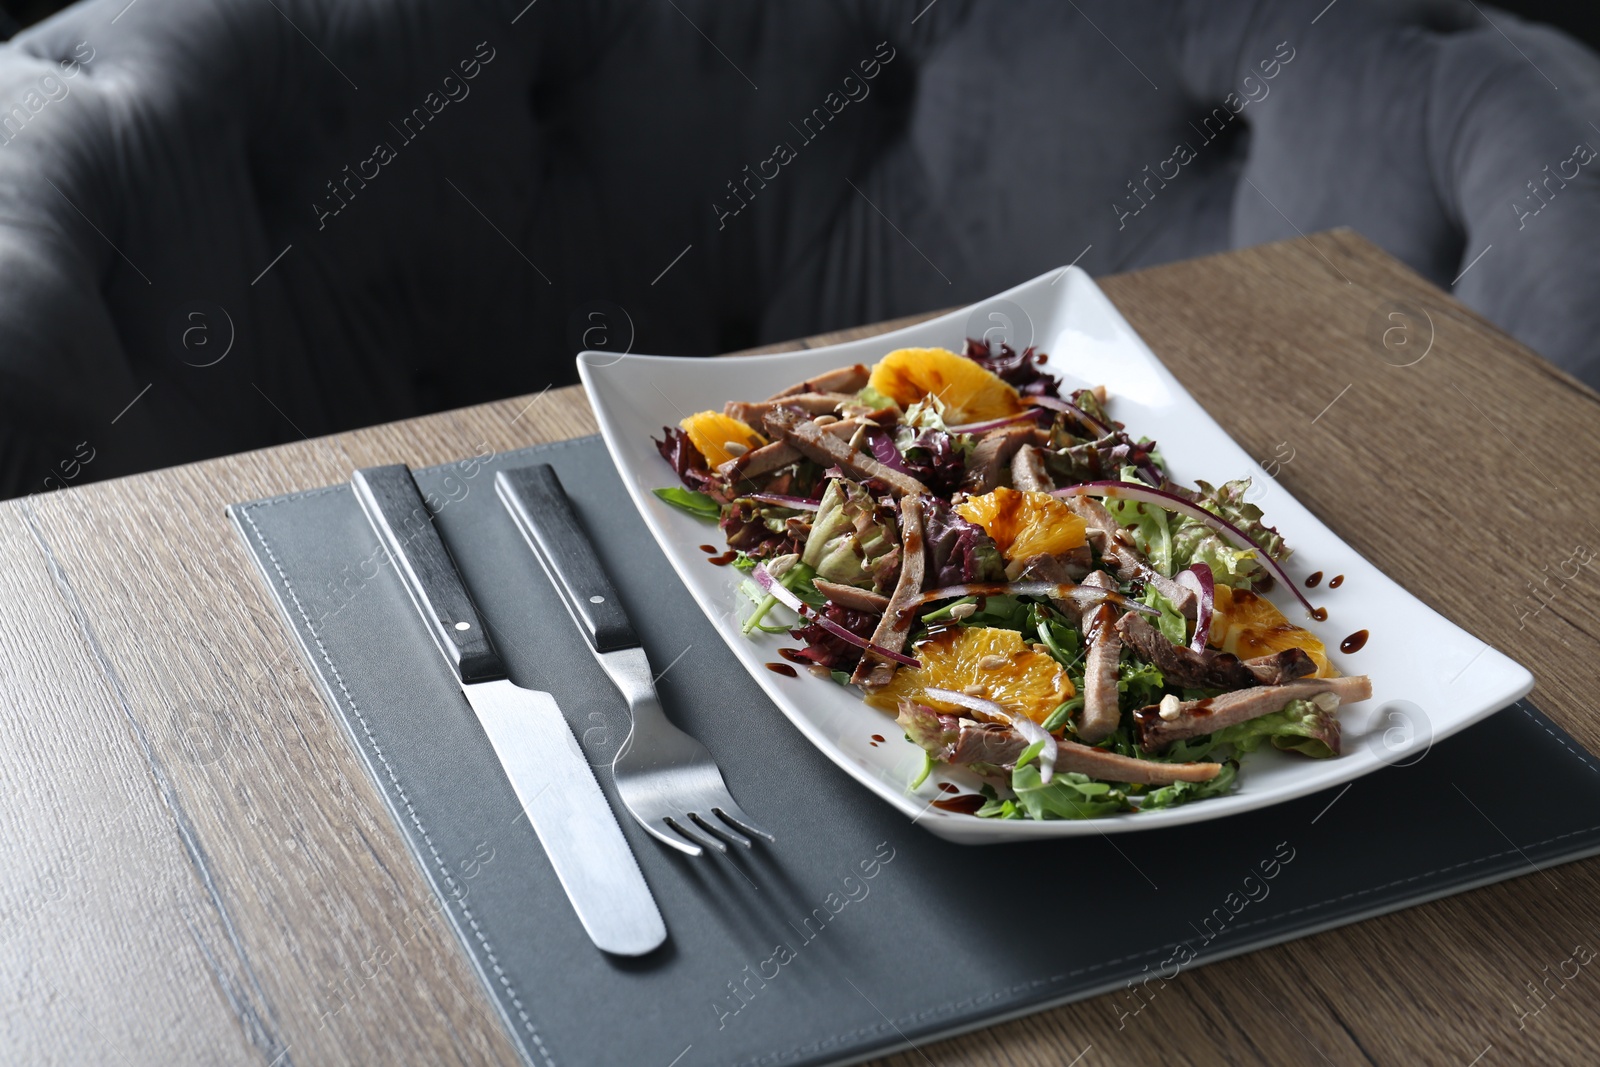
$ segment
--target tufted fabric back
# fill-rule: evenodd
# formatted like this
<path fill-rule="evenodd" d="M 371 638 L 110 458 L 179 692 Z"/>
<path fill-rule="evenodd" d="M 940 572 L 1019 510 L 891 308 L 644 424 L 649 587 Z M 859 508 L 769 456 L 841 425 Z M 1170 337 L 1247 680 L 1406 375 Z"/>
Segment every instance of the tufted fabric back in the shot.
<path fill-rule="evenodd" d="M 583 346 L 702 354 L 972 300 L 1069 261 L 1101 274 L 1346 224 L 1442 284 L 1458 295 L 1566 368 L 1597 381 L 1600 197 L 1590 144 L 1600 146 L 1600 60 L 1566 37 L 1461 0 L 1296 2 L 933 1 L 487 0 L 91 0 L 0 47 L 0 244 L 0 492 L 25 492 L 571 382 L 571 354 Z"/>

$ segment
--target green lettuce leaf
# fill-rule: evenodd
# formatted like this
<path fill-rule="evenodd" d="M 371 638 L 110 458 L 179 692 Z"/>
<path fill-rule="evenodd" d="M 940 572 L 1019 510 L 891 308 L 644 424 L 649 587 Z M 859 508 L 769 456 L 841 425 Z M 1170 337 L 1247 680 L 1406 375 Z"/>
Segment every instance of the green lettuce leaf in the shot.
<path fill-rule="evenodd" d="M 1105 506 L 1119 522 L 1126 526 L 1135 544 L 1162 573 L 1170 577 L 1198 562 L 1210 566 L 1215 580 L 1236 588 L 1250 588 L 1260 583 L 1267 573 L 1258 558 L 1263 551 L 1280 562 L 1291 554 L 1277 530 L 1265 524 L 1260 507 L 1246 500 L 1251 480 L 1245 477 L 1216 486 L 1197 480 L 1198 492 L 1174 486 L 1168 487 L 1233 524 L 1254 542 L 1255 548 L 1239 548 L 1204 523 L 1153 505 L 1132 501 L 1105 500 Z M 1139 481 L 1136 470 L 1126 466 L 1119 475 L 1124 481 Z"/>
<path fill-rule="evenodd" d="M 1215 582 L 1240 589 L 1251 589 L 1266 573 L 1258 559 L 1258 550 L 1238 548 L 1204 524 L 1185 519 L 1177 525 L 1173 537 L 1175 563 L 1180 571 L 1198 562 L 1210 567 Z"/>
<path fill-rule="evenodd" d="M 1261 508 L 1246 499 L 1252 480 L 1247 477 L 1230 481 L 1217 488 L 1202 480 L 1195 481 L 1201 491 L 1195 499 L 1197 503 L 1233 524 L 1274 560 L 1280 562 L 1288 558 L 1290 551 L 1278 531 L 1264 523 Z"/>
<path fill-rule="evenodd" d="M 1330 758 L 1339 755 L 1341 741 L 1340 726 L 1336 713 L 1337 703 L 1325 708 L 1314 699 L 1292 701 L 1282 710 L 1214 732 L 1210 737 L 1214 745 L 1231 744 L 1238 754 L 1254 752 L 1265 741 L 1282 750 L 1296 751 L 1312 758 Z"/>
<path fill-rule="evenodd" d="M 1161 507 L 1136 501 L 1107 498 L 1102 502 L 1117 521 L 1127 528 L 1135 544 L 1150 560 L 1152 565 L 1164 575 L 1171 577 L 1188 563 L 1179 565 L 1176 558 L 1175 528 L 1185 521 L 1181 516 L 1169 513 Z M 1133 468 L 1125 467 L 1120 476 L 1123 481 L 1141 482 Z"/>
<path fill-rule="evenodd" d="M 815 575 L 830 581 L 885 592 L 889 591 L 899 570 L 901 551 L 894 517 L 859 484 L 846 478 L 833 478 L 826 485 L 800 560 L 814 571 Z"/>
<path fill-rule="evenodd" d="M 1203 481 L 1196 481 L 1199 491 L 1186 494 L 1198 504 L 1234 525 L 1254 543 L 1256 549 L 1240 549 L 1204 523 L 1185 518 L 1173 527 L 1174 565 L 1180 569 L 1196 563 L 1204 563 L 1212 569 L 1215 580 L 1236 588 L 1249 588 L 1260 583 L 1268 573 L 1259 561 L 1259 552 L 1281 562 L 1291 554 L 1278 531 L 1264 523 L 1261 508 L 1245 499 L 1252 483 L 1248 477 L 1227 482 L 1219 487 Z"/>
<path fill-rule="evenodd" d="M 1167 640 L 1176 646 L 1183 647 L 1189 645 L 1188 620 L 1152 585 L 1147 587 L 1143 595 L 1139 598 L 1140 602 L 1158 610 L 1161 614 L 1155 621 L 1156 627 Z"/>
<path fill-rule="evenodd" d="M 857 402 L 876 410 L 889 409 L 898 410 L 899 406 L 896 401 L 874 388 L 869 384 L 858 391 L 855 398 Z"/>

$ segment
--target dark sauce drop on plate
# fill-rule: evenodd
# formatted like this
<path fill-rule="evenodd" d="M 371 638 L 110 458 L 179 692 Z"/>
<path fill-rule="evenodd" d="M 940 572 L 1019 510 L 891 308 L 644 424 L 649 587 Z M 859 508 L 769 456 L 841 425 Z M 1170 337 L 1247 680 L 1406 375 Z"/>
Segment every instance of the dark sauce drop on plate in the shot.
<path fill-rule="evenodd" d="M 959 793 L 959 787 L 947 782 L 942 782 L 938 784 L 938 789 L 943 792 L 950 793 Z"/>
<path fill-rule="evenodd" d="M 698 546 L 701 551 L 709 555 L 714 555 L 719 551 L 714 545 L 703 544 Z"/>
<path fill-rule="evenodd" d="M 1359 651 L 1366 645 L 1370 633 L 1364 629 L 1351 634 L 1342 641 L 1339 647 L 1341 652 L 1349 654 Z"/>
<path fill-rule="evenodd" d="M 1315 587 L 1321 582 L 1323 575 L 1322 571 L 1316 571 L 1306 578 L 1305 584 L 1308 588 Z"/>
<path fill-rule="evenodd" d="M 932 805 L 942 810 L 964 814 L 974 814 L 987 802 L 981 794 L 964 794 L 934 801 Z"/>
<path fill-rule="evenodd" d="M 875 734 L 871 736 L 873 742 L 881 743 L 885 742 L 885 738 L 881 735 Z"/>
<path fill-rule="evenodd" d="M 766 668 L 774 673 L 791 678 L 797 677 L 797 673 L 796 668 L 787 663 L 769 662 L 765 664 Z"/>
<path fill-rule="evenodd" d="M 809 661 L 800 655 L 800 649 L 784 647 L 778 650 L 778 654 L 784 659 L 792 663 L 800 664 L 804 666 L 809 665 Z"/>
<path fill-rule="evenodd" d="M 736 559 L 738 554 L 736 550 L 730 550 L 719 555 L 711 556 L 708 560 L 709 563 L 718 566 L 726 566 L 732 563 Z"/>
<path fill-rule="evenodd" d="M 1326 607 L 1319 607 L 1312 610 L 1311 615 L 1317 622 L 1326 621 L 1328 614 Z"/>
<path fill-rule="evenodd" d="M 1342 574 L 1336 576 L 1329 581 L 1329 588 L 1334 589 L 1339 588 L 1342 584 L 1344 580 L 1344 576 Z"/>

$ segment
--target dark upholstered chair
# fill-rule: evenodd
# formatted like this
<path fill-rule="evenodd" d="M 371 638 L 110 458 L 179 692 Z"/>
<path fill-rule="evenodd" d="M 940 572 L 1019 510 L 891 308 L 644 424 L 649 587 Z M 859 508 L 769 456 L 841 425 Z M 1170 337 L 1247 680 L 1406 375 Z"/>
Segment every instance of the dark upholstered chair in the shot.
<path fill-rule="evenodd" d="M 1443 286 L 1461 298 L 1574 374 L 1600 382 L 1599 164 L 1600 60 L 1566 36 L 1461 0 L 1255 0 L 934 1 L 510 0 L 94 0 L 70 8 L 0 49 L 0 491 L 24 493 L 572 381 L 571 354 L 582 345 L 702 354 L 967 301 L 1072 260 L 1101 274 L 1341 225 L 1352 226 Z"/>

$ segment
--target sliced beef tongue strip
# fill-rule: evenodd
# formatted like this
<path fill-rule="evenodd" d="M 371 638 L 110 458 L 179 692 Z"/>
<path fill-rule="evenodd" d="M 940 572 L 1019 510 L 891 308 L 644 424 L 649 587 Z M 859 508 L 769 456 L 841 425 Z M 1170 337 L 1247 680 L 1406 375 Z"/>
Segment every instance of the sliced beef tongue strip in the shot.
<path fill-rule="evenodd" d="M 947 759 L 949 763 L 959 766 L 984 765 L 1000 769 L 1010 769 L 1024 750 L 1028 747 L 1028 742 L 1010 726 L 963 719 L 958 722 L 958 735 Z"/>
<path fill-rule="evenodd" d="M 1222 766 L 1214 762 L 1164 763 L 1143 760 L 1068 741 L 1060 741 L 1054 770 L 1058 773 L 1077 772 L 1096 779 L 1134 784 L 1164 785 L 1182 781 L 1192 782 L 1207 781 L 1217 776 Z"/>
<path fill-rule="evenodd" d="M 1182 688 L 1223 689 L 1239 689 L 1261 684 L 1257 675 L 1236 657 L 1228 653 L 1209 650 L 1197 652 L 1188 647 L 1175 645 L 1142 617 L 1129 614 L 1117 621 L 1116 627 L 1124 642 L 1144 659 L 1157 667 L 1167 685 Z"/>
<path fill-rule="evenodd" d="M 773 395 L 768 401 L 776 401 L 800 394 L 815 393 L 856 394 L 867 384 L 870 376 L 870 369 L 861 363 L 850 366 L 831 370 L 815 377 L 795 384 Z"/>
<path fill-rule="evenodd" d="M 786 442 L 778 440 L 754 449 L 721 464 L 717 469 L 717 473 L 731 482 L 744 478 L 753 478 L 776 471 L 801 459 L 801 454 Z"/>
<path fill-rule="evenodd" d="M 937 727 L 926 731 L 944 743 L 941 750 L 932 754 L 955 766 L 970 767 L 981 772 L 1009 772 L 1028 745 L 1027 741 L 1010 726 L 935 713 L 928 709 L 917 709 L 925 712 L 931 727 L 936 718 Z M 1059 741 L 1055 773 L 1080 773 L 1095 779 L 1111 782 L 1151 785 L 1208 781 L 1220 773 L 1221 765 L 1213 762 L 1165 763 L 1137 759 L 1070 741 Z"/>
<path fill-rule="evenodd" d="M 1005 476 L 1009 475 L 1013 458 L 1024 445 L 1049 446 L 1049 434 L 1036 426 L 1014 425 L 989 431 L 980 437 L 967 461 L 962 490 L 973 495 L 988 493 L 1001 485 Z"/>
<path fill-rule="evenodd" d="M 1011 458 L 1010 469 L 1012 486 L 1020 491 L 1041 492 L 1048 492 L 1054 489 L 1054 484 L 1044 465 L 1040 448 L 1033 443 L 1024 443 Z"/>
<path fill-rule="evenodd" d="M 765 415 L 765 426 L 800 453 L 825 466 L 836 466 L 859 480 L 874 478 L 881 479 L 896 496 L 917 496 L 927 493 L 926 487 L 921 482 L 907 474 L 887 466 L 870 455 L 851 447 L 850 442 L 828 432 L 828 427 L 818 425 L 801 412 L 787 408 L 778 408 Z"/>
<path fill-rule="evenodd" d="M 902 649 L 917 614 L 909 608 L 914 606 L 922 592 L 926 565 L 923 543 L 922 500 L 916 496 L 906 496 L 899 501 L 901 542 L 904 554 L 898 581 L 871 640 L 873 644 L 899 653 Z M 888 684 L 896 667 L 895 663 L 878 658 L 870 651 L 863 655 L 851 679 L 853 683 L 871 689 Z"/>
<path fill-rule="evenodd" d="M 1084 610 L 1080 618 L 1086 649 L 1084 688 L 1084 705 L 1078 717 L 1078 736 L 1091 743 L 1107 737 L 1117 729 L 1121 720 L 1118 684 L 1118 668 L 1122 645 L 1117 630 L 1116 609 L 1109 603 L 1103 601 Z M 1115 590 L 1116 582 L 1103 571 L 1095 571 L 1085 578 L 1082 585 L 1111 590 Z"/>
<path fill-rule="evenodd" d="M 1307 679 L 1280 685 L 1254 687 L 1199 700 L 1179 703 L 1163 715 L 1161 705 L 1150 705 L 1133 712 L 1141 747 L 1150 752 L 1160 751 L 1174 741 L 1205 734 L 1281 710 L 1293 700 L 1308 699 L 1324 693 L 1333 694 L 1342 704 L 1371 699 L 1371 682 L 1367 676 L 1348 676 L 1326 679 Z"/>
<path fill-rule="evenodd" d="M 842 404 L 853 403 L 853 395 L 834 393 L 799 393 L 775 400 L 757 402 L 729 401 L 724 406 L 724 415 L 738 419 L 752 427 L 759 427 L 773 411 L 782 408 L 798 409 L 811 417 L 836 413 Z"/>
<path fill-rule="evenodd" d="M 1317 665 L 1306 652 L 1299 648 L 1292 647 L 1276 653 L 1244 660 L 1243 664 L 1256 678 L 1260 685 L 1279 685 L 1315 674 Z"/>
<path fill-rule="evenodd" d="M 1102 559 L 1114 568 L 1118 577 L 1125 582 L 1141 581 L 1153 586 L 1185 617 L 1194 619 L 1197 609 L 1197 597 L 1194 591 L 1161 574 L 1132 542 L 1124 529 L 1098 500 L 1081 496 L 1064 498 L 1070 509 L 1085 520 L 1089 542 L 1101 553 Z"/>
<path fill-rule="evenodd" d="M 801 453 L 780 439 L 745 453 L 720 465 L 716 469 L 718 474 L 731 483 L 744 478 L 753 478 L 776 471 L 801 459 Z M 848 439 L 856 429 L 868 420 L 851 418 L 828 423 L 824 431 L 834 436 Z M 768 428 L 763 420 L 762 428 Z"/>
<path fill-rule="evenodd" d="M 873 591 L 816 578 L 813 583 L 818 592 L 832 602 L 851 609 L 876 614 L 884 614 L 889 604 L 889 598 Z"/>
<path fill-rule="evenodd" d="M 1078 549 L 1057 555 L 1041 554 L 1025 558 L 1017 568 L 1016 581 L 1042 581 L 1060 585 L 1070 585 L 1080 583 L 1092 568 L 1092 557 L 1087 546 L 1082 546 Z M 1012 565 L 1007 565 L 1009 574 Z"/>

